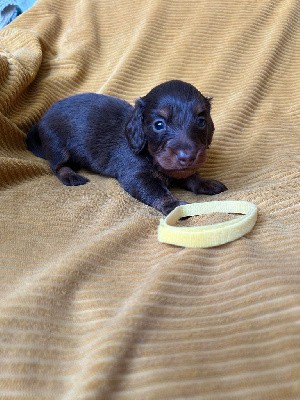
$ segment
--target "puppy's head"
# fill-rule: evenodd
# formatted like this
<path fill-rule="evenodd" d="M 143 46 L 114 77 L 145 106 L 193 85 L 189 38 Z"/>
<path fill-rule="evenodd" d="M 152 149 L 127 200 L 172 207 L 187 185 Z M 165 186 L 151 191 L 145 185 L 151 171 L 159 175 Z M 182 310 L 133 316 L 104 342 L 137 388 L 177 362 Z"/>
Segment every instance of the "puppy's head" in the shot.
<path fill-rule="evenodd" d="M 145 96 L 137 100 L 131 119 L 127 125 L 126 132 L 127 139 L 133 151 L 138 154 L 146 147 L 152 156 L 155 164 L 167 175 L 178 179 L 185 178 L 196 172 L 206 159 L 206 150 L 211 143 L 214 130 L 214 125 L 210 115 L 210 99 L 206 98 L 193 85 L 177 80 L 166 82 L 155 87 Z"/>

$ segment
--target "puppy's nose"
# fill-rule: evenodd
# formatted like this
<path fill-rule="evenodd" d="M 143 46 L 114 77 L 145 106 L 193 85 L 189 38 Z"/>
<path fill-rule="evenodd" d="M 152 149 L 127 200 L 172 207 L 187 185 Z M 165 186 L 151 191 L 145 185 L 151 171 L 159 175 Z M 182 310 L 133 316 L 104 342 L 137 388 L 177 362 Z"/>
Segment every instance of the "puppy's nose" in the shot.
<path fill-rule="evenodd" d="M 177 158 L 180 164 L 183 166 L 192 164 L 192 163 L 195 159 L 195 157 L 193 153 L 188 151 L 183 150 L 179 150 L 176 155 Z"/>

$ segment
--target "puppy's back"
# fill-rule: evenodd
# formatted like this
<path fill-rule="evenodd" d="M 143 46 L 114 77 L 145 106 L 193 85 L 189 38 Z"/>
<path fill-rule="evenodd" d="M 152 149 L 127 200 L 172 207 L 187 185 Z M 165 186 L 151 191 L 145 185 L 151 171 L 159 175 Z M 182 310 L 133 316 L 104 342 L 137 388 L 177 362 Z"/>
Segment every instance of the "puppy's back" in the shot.
<path fill-rule="evenodd" d="M 40 121 L 31 128 L 26 139 L 26 144 L 29 150 L 39 157 L 45 158 L 45 147 L 51 138 L 52 143 L 55 139 L 60 146 L 75 147 L 83 146 L 83 142 L 95 142 L 95 140 L 102 141 L 107 145 L 120 140 L 119 134 L 124 136 L 124 128 L 131 114 L 133 108 L 127 101 L 112 96 L 93 93 L 80 93 L 58 101 L 51 106 L 42 117 Z M 112 142 L 108 139 L 108 135 L 111 136 Z"/>

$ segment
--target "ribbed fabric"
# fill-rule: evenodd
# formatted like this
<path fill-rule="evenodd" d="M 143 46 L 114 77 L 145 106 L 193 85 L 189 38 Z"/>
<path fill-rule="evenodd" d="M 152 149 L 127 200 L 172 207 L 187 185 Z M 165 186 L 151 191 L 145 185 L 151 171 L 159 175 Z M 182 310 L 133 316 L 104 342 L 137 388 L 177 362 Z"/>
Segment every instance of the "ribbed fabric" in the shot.
<path fill-rule="evenodd" d="M 137 400 L 178 399 L 241 400 L 300 399 L 300 260 L 299 239 L 300 13 L 299 0 L 262 0 L 258 1 L 200 0 L 102 1 L 39 0 L 33 7 L 0 32 L 0 265 L 1 269 L 0 336 L 0 399 L 11 400 Z M 197 196 L 183 190 L 173 190 L 179 198 L 189 202 L 217 200 L 246 200 L 258 205 L 258 221 L 250 233 L 234 242 L 210 249 L 188 249 L 158 243 L 157 230 L 161 214 L 135 200 L 122 190 L 116 180 L 86 172 L 90 182 L 82 187 L 65 187 L 52 174 L 46 161 L 35 157 L 25 149 L 24 139 L 28 130 L 54 101 L 78 92 L 93 91 L 115 95 L 132 102 L 160 82 L 176 78 L 195 84 L 205 95 L 214 97 L 212 114 L 216 129 L 208 160 L 201 172 L 206 177 L 221 180 L 230 190 L 214 197 Z"/>

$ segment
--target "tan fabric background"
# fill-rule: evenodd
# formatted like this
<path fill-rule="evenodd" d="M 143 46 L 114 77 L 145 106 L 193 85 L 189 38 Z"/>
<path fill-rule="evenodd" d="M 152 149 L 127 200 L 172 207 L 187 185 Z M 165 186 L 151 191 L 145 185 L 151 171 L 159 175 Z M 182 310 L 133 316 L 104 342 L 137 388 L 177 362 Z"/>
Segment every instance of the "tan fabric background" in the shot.
<path fill-rule="evenodd" d="M 0 312 L 0 399 L 64 400 L 143 399 L 300 399 L 300 300 L 299 191 L 300 9 L 298 0 L 185 1 L 179 0 L 128 1 L 102 1 L 40 0 L 34 7 L 0 32 L 0 219 L 1 295 Z M 156 84 L 172 78 L 187 80 L 214 99 L 213 116 L 217 131 L 202 175 L 223 181 L 230 189 L 212 199 L 250 200 L 259 206 L 259 218 L 253 232 L 234 242 L 214 249 L 188 249 L 159 244 L 156 237 L 160 214 L 130 197 L 115 180 L 86 173 L 92 182 L 82 187 L 65 187 L 51 174 L 46 161 L 35 157 L 25 149 L 24 140 L 27 131 L 54 101 L 78 92 L 95 91 L 119 96 L 132 102 Z M 178 189 L 177 196 L 188 201 L 210 201 L 211 197 L 194 195 Z"/>

